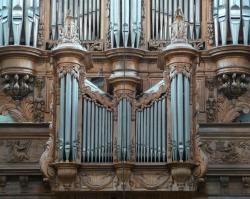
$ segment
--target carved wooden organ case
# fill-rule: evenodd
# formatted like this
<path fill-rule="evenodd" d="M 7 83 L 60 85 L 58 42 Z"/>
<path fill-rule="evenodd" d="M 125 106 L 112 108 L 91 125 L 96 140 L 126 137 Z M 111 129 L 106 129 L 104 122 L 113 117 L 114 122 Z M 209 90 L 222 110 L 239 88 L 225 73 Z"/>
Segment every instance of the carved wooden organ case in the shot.
<path fill-rule="evenodd" d="M 3 91 L 0 96 L 1 104 L 0 108 L 1 120 L 11 122 L 50 123 L 50 133 L 47 147 L 40 160 L 41 169 L 45 178 L 50 184 L 54 192 L 115 191 L 195 191 L 205 175 L 208 167 L 215 168 L 214 159 L 206 148 L 210 139 L 217 139 L 211 135 L 202 137 L 205 130 L 213 127 L 219 123 L 223 125 L 248 118 L 250 112 L 248 83 L 250 73 L 249 46 L 250 0 L 210 0 L 206 1 L 194 0 L 102 0 L 51 0 L 49 4 L 42 0 L 18 1 L 14 0 L 10 1 L 0 0 L 1 21 L 0 26 L 0 60 L 1 84 Z"/>

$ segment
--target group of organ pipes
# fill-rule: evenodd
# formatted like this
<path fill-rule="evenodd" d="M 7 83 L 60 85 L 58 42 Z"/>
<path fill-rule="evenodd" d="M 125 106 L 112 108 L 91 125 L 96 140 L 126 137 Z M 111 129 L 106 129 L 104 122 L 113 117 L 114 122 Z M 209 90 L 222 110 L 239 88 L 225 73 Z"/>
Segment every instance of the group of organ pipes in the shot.
<path fill-rule="evenodd" d="M 249 31 L 250 15 L 250 0 L 213 0 L 213 18 L 214 24 L 215 44 L 216 46 L 221 45 L 233 44 L 237 46 L 242 40 L 244 45 L 249 45 L 249 39 L 250 35 Z"/>
<path fill-rule="evenodd" d="M 40 10 L 40 0 L 0 0 L 0 45 L 12 45 L 10 44 L 19 45 L 27 45 L 37 47 L 38 33 L 39 24 Z"/>
<path fill-rule="evenodd" d="M 171 26 L 174 19 L 175 12 L 177 8 L 181 8 L 184 14 L 185 20 L 189 24 L 188 33 L 188 39 L 192 40 L 201 38 L 200 37 L 201 27 L 201 15 L 200 11 L 201 7 L 201 0 L 151 0 L 151 38 L 154 40 L 170 40 L 171 34 Z"/>
<path fill-rule="evenodd" d="M 51 36 L 52 40 L 57 40 L 59 36 L 63 26 L 65 18 L 68 15 L 73 16 L 78 27 L 79 27 L 79 32 L 78 30 L 80 40 L 93 40 L 100 39 L 100 20 L 101 14 L 100 12 L 101 0 L 79 0 L 81 1 L 75 0 L 51 0 Z"/>

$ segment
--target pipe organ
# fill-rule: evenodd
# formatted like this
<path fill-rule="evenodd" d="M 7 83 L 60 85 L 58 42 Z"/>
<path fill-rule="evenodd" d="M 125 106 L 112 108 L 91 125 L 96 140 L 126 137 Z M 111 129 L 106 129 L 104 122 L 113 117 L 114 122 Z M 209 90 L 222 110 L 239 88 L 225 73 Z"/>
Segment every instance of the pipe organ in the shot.
<path fill-rule="evenodd" d="M 82 162 L 94 162 L 99 163 L 112 162 L 113 158 L 112 157 L 112 149 L 113 115 L 112 111 L 100 104 L 91 99 L 86 96 L 83 96 L 82 125 L 83 123 L 82 132 Z"/>
<path fill-rule="evenodd" d="M 78 83 L 79 73 L 77 65 L 70 71 L 62 69 L 59 73 L 60 85 L 60 104 L 59 139 L 59 160 L 69 161 L 70 160 L 75 161 L 77 156 L 77 144 L 78 136 L 77 138 L 78 126 L 78 88 Z"/>
<path fill-rule="evenodd" d="M 117 121 L 118 124 L 117 125 L 117 156 L 119 161 L 126 161 L 131 159 L 131 120 L 132 108 L 131 103 L 127 98 L 123 98 L 119 101 L 117 109 L 118 118 Z"/>
<path fill-rule="evenodd" d="M 68 15 L 73 16 L 77 25 L 79 28 L 78 34 L 81 41 L 92 40 L 100 39 L 100 22 L 101 12 L 100 13 L 101 6 L 101 0 L 51 0 L 51 39 L 54 40 L 58 39 L 64 23 L 65 17 Z"/>
<path fill-rule="evenodd" d="M 215 44 L 216 46 L 220 45 L 224 45 L 231 44 L 235 45 L 243 43 L 245 45 L 249 45 L 249 34 L 250 12 L 250 0 L 214 0 L 213 5 L 213 16 L 215 36 Z"/>
<path fill-rule="evenodd" d="M 11 44 L 18 45 L 25 44 L 25 45 L 37 47 L 37 42 L 39 22 L 40 12 L 40 7 L 39 9 L 40 4 L 39 0 L 25 0 L 27 1 L 19 0 L 0 0 L 0 15 L 1 19 L 0 24 L 0 45 L 13 45 Z"/>
<path fill-rule="evenodd" d="M 136 0 L 110 0 L 110 28 L 109 26 L 110 32 L 111 48 L 128 47 L 139 48 L 140 44 L 141 32 L 141 20 L 142 16 L 141 12 L 142 8 L 142 1 L 140 0 L 134 1 Z"/>
<path fill-rule="evenodd" d="M 166 128 L 167 124 L 166 115 L 166 100 L 164 96 L 158 99 L 157 99 L 141 109 L 136 110 L 136 161 L 139 162 L 151 163 L 156 162 L 166 162 Z"/>
<path fill-rule="evenodd" d="M 189 26 L 188 35 L 188 39 L 193 40 L 199 39 L 201 36 L 201 16 L 200 12 L 201 6 L 201 1 L 199 0 L 151 0 L 151 39 L 156 40 L 167 40 L 169 41 L 171 37 L 171 27 L 174 19 L 174 15 L 177 8 L 181 8 L 184 13 L 185 21 L 188 22 Z"/>
<path fill-rule="evenodd" d="M 177 73 L 172 77 L 171 84 L 171 108 L 172 130 L 173 152 L 173 160 L 189 160 L 190 158 L 190 110 L 189 105 L 190 107 L 190 101 L 189 97 L 190 93 L 190 84 L 188 75 L 184 73 Z"/>

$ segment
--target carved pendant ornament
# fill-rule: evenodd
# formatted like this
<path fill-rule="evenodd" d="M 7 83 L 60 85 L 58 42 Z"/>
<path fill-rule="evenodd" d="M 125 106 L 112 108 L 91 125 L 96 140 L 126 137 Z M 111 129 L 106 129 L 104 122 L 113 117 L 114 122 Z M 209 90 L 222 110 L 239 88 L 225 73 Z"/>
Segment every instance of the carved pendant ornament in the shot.
<path fill-rule="evenodd" d="M 236 99 L 247 91 L 247 84 L 248 84 L 250 80 L 249 75 L 242 73 L 231 73 L 227 74 L 223 74 L 218 76 L 218 79 L 220 84 L 219 91 L 221 91 L 227 98 L 232 99 Z"/>
<path fill-rule="evenodd" d="M 2 76 L 3 80 L 3 88 L 5 93 L 10 96 L 15 100 L 21 100 L 33 91 L 34 87 L 34 78 L 32 75 L 26 74 L 6 74 Z"/>

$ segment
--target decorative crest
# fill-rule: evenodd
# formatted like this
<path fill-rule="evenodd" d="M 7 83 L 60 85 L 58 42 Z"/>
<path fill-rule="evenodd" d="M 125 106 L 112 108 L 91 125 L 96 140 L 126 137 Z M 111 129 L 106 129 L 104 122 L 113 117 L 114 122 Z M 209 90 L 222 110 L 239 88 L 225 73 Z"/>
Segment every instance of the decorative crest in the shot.
<path fill-rule="evenodd" d="M 75 23 L 74 17 L 70 15 L 70 10 L 68 10 L 68 12 L 65 18 L 64 22 L 64 26 L 60 32 L 58 43 L 57 47 L 53 48 L 55 49 L 67 47 L 76 48 L 82 50 L 86 50 L 81 46 L 78 33 L 78 28 L 76 24 Z"/>
<path fill-rule="evenodd" d="M 186 43 L 188 42 L 187 37 L 187 22 L 184 21 L 184 17 L 182 9 L 180 7 L 176 10 L 175 15 L 174 21 L 172 25 L 171 43 Z"/>

